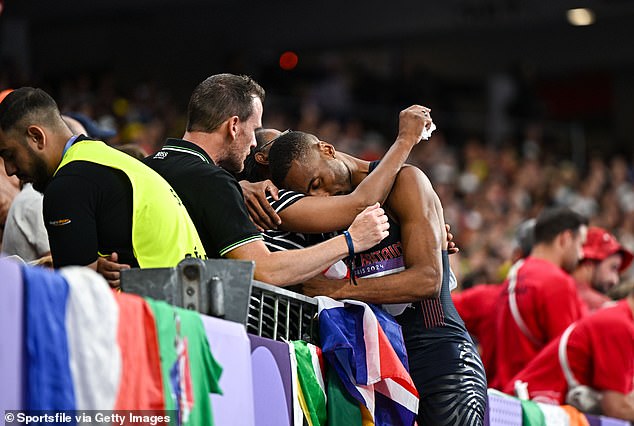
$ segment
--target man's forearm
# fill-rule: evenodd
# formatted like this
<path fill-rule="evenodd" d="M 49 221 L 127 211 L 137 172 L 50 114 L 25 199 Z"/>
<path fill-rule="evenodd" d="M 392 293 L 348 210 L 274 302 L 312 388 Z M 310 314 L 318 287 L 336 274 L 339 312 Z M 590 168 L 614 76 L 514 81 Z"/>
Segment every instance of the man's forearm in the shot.
<path fill-rule="evenodd" d="M 255 278 L 273 285 L 284 286 L 301 283 L 319 274 L 331 265 L 348 255 L 348 248 L 344 236 L 341 235 L 314 246 L 299 250 L 295 250 L 274 252 L 265 258 L 256 262 Z"/>
<path fill-rule="evenodd" d="M 316 275 L 333 264 L 356 250 L 361 252 L 377 244 L 388 235 L 389 223 L 384 211 L 377 203 L 368 207 L 358 215 L 352 224 L 344 234 L 314 246 L 304 249 L 270 253 L 261 241 L 243 245 L 230 252 L 226 255 L 232 258 L 256 260 L 256 278 L 277 285 L 288 285 L 302 282 L 311 277 Z"/>

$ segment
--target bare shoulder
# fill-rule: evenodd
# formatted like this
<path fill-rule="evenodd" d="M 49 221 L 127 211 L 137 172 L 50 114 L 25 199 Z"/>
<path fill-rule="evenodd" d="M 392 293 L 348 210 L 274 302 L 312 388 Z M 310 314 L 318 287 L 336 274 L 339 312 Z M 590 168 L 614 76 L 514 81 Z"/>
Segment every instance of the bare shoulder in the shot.
<path fill-rule="evenodd" d="M 417 185 L 424 186 L 425 190 L 430 191 L 434 191 L 432 184 L 429 178 L 419 167 L 408 164 L 404 165 L 399 173 L 399 177 L 402 175 L 405 180 L 417 181 Z"/>
<path fill-rule="evenodd" d="M 392 205 L 396 203 L 407 205 L 409 199 L 409 202 L 424 201 L 428 203 L 441 204 L 430 180 L 424 172 L 415 166 L 405 165 L 401 170 L 398 175 L 388 201 L 388 205 Z"/>
<path fill-rule="evenodd" d="M 442 204 L 429 179 L 417 166 L 406 166 L 401 169 L 395 183 L 391 193 L 386 202 L 386 208 L 398 219 L 401 224 L 411 223 L 413 227 L 418 228 L 425 227 L 428 235 L 432 234 L 437 237 L 438 245 L 445 249 L 447 245 L 446 239 L 447 235 Z"/>

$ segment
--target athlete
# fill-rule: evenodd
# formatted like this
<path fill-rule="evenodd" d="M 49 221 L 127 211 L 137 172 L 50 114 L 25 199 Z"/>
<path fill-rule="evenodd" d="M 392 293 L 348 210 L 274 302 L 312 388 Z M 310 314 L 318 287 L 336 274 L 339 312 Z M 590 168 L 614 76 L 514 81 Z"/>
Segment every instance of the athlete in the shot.
<path fill-rule="evenodd" d="M 279 190 L 270 180 L 268 157 L 269 149 L 280 135 L 288 132 L 281 132 L 275 129 L 257 129 L 255 133 L 258 147 L 251 152 L 245 161 L 245 168 L 238 176 L 246 180 L 240 181 L 250 216 L 259 228 L 268 230 L 263 233 L 264 241 L 271 251 L 295 249 L 315 244 L 332 236 L 331 231 L 343 229 L 349 225 L 356 215 L 366 205 L 385 201 L 396 177 L 411 150 L 421 139 L 429 136 L 432 122 L 429 108 L 418 105 L 413 105 L 399 113 L 399 131 L 396 139 L 374 172 L 361 181 L 352 192 L 331 197 L 307 197 L 302 193 L 283 189 Z M 336 153 L 343 158 L 354 158 L 343 153 Z M 451 249 L 458 251 L 454 243 L 450 242 Z M 271 194 L 266 199 L 266 193 Z M 362 166 L 367 168 L 367 163 Z"/>
<path fill-rule="evenodd" d="M 349 260 L 351 279 L 359 285 L 351 285 L 348 279 L 335 280 L 317 277 L 303 284 L 304 293 L 311 296 L 324 295 L 339 299 L 349 298 L 382 305 L 401 325 L 409 359 L 410 373 L 420 393 L 420 400 L 418 420 L 420 424 L 470 425 L 483 423 L 486 404 L 486 380 L 481 362 L 474 345 L 452 303 L 449 288 L 452 275 L 449 267 L 447 235 L 441 204 L 428 179 L 417 167 L 405 166 L 399 173 L 393 188 L 384 205 L 390 221 L 390 235 L 378 245 L 368 250 L 358 252 Z M 367 177 L 376 165 L 336 152 L 333 146 L 311 135 L 300 132 L 290 132 L 279 137 L 271 147 L 268 158 L 274 185 L 310 195 L 333 195 L 349 193 Z"/>

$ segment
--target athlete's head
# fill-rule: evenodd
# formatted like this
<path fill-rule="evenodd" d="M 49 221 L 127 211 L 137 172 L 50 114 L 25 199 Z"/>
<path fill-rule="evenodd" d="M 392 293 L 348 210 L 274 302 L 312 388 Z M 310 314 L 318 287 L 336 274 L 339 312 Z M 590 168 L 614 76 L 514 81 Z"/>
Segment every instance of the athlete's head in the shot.
<path fill-rule="evenodd" d="M 583 255 L 582 247 L 586 237 L 588 219 L 568 208 L 549 208 L 540 213 L 536 220 L 534 233 L 535 245 L 541 244 L 554 245 L 560 252 L 562 261 L 560 266 L 568 272 L 572 272 Z"/>
<path fill-rule="evenodd" d="M 583 254 L 582 265 L 588 266 L 590 272 L 589 280 L 591 285 L 597 290 L 603 293 L 607 293 L 611 288 L 619 284 L 620 278 L 620 273 L 630 266 L 633 257 L 632 253 L 621 245 L 614 236 L 604 229 L 597 227 L 589 227 L 586 241 L 583 246 Z"/>
<path fill-rule="evenodd" d="M 338 157 L 335 148 L 330 144 L 320 140 L 315 136 L 307 133 L 294 131 L 280 136 L 271 147 L 269 153 L 269 165 L 273 182 L 278 186 L 307 194 L 320 196 L 345 194 L 352 191 L 351 172 L 347 165 Z"/>
<path fill-rule="evenodd" d="M 261 126 L 264 99 L 265 95 L 264 89 L 257 83 L 249 77 L 230 74 L 218 74 L 207 78 L 196 87 L 190 99 L 188 110 L 187 132 L 211 133 L 219 129 L 232 136 L 230 142 L 223 151 L 218 153 L 216 160 L 219 165 L 232 172 L 242 171 L 243 163 L 251 147 L 256 146 L 254 130 Z"/>
<path fill-rule="evenodd" d="M 0 155 L 4 160 L 6 172 L 10 176 L 15 175 L 24 182 L 32 182 L 35 189 L 42 191 L 59 164 L 61 156 L 61 149 L 56 145 L 63 144 L 73 134 L 63 120 L 56 103 L 47 93 L 40 89 L 24 87 L 15 90 L 8 94 L 0 104 Z"/>
<path fill-rule="evenodd" d="M 271 146 L 282 133 L 278 130 L 270 128 L 260 128 L 255 131 L 257 146 L 251 150 L 244 162 L 244 167 L 242 171 L 238 176 L 240 180 L 245 179 L 251 182 L 257 182 L 271 178 L 269 166 L 268 154 Z"/>

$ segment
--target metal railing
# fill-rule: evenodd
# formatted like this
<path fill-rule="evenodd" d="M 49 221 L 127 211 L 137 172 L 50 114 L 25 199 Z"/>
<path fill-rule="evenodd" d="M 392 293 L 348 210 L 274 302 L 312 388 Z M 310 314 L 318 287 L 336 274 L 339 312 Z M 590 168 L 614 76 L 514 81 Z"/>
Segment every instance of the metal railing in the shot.
<path fill-rule="evenodd" d="M 181 307 L 242 324 L 246 327 L 248 333 L 276 340 L 304 340 L 311 343 L 317 343 L 317 300 L 292 291 L 253 280 L 254 262 L 220 259 L 203 260 L 194 258 L 186 258 L 173 268 L 152 268 L 123 270 L 121 276 L 121 286 L 124 291 L 159 300 Z"/>
<path fill-rule="evenodd" d="M 251 290 L 247 322 L 246 326 L 249 333 L 277 340 L 304 340 L 310 343 L 317 343 L 317 317 L 318 309 L 316 300 L 288 290 L 254 280 Z"/>

